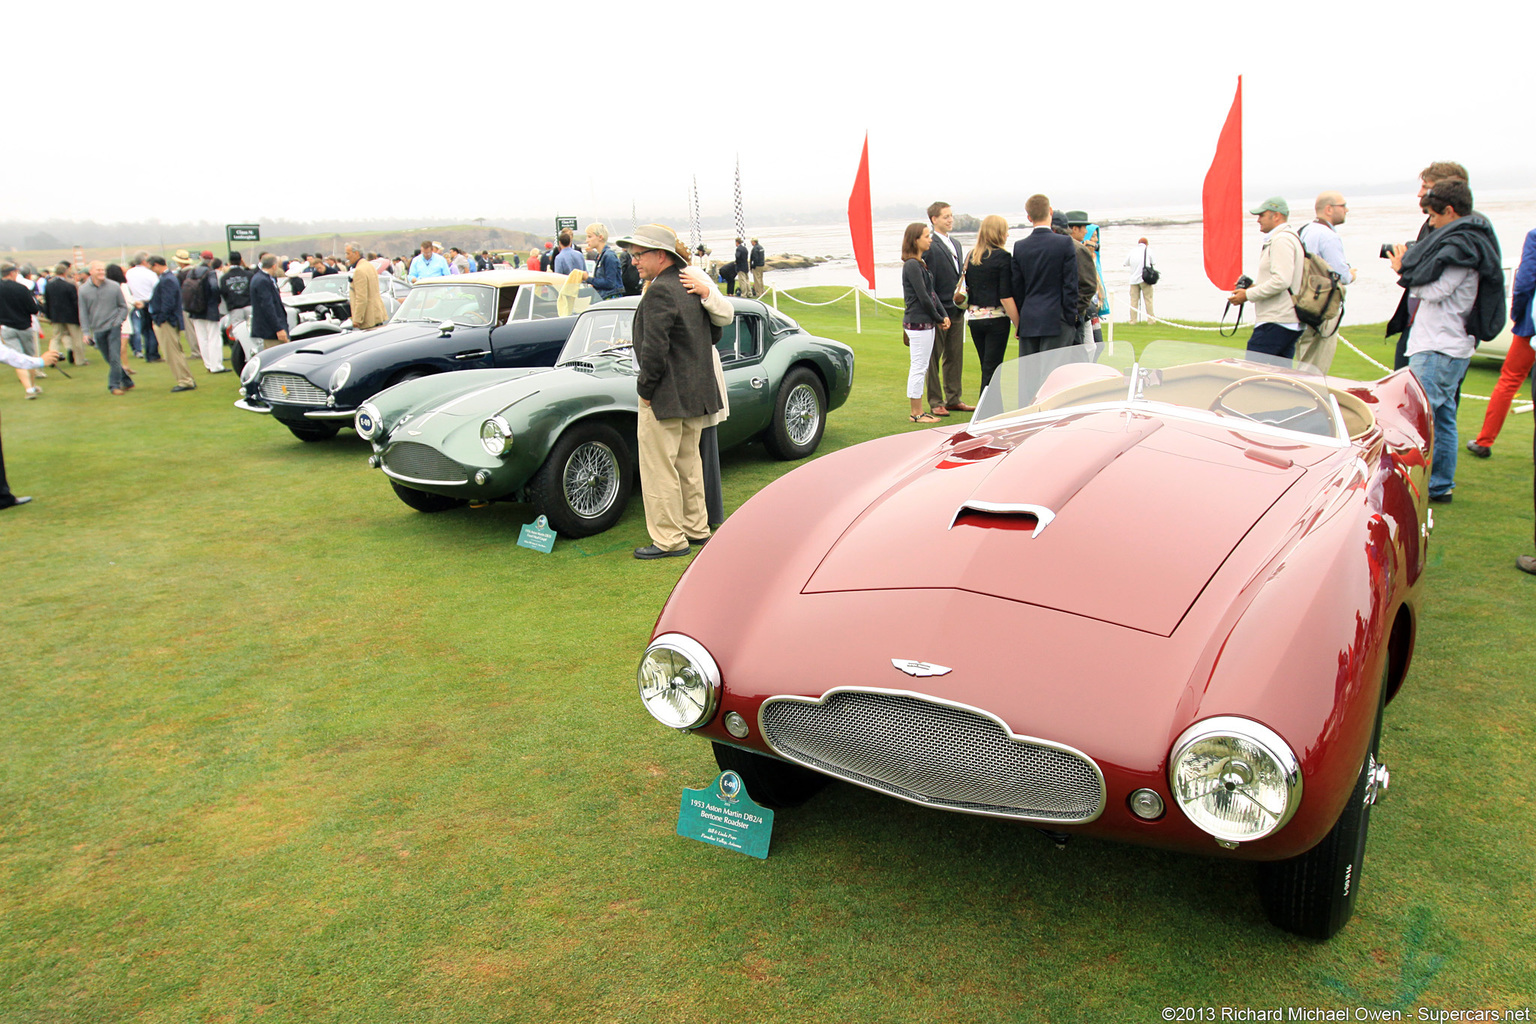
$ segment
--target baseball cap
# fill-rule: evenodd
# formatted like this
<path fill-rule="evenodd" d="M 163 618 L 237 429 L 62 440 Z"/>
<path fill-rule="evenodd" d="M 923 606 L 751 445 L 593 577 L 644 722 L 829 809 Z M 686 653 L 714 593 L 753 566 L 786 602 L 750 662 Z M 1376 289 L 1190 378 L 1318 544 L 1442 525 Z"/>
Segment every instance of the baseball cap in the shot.
<path fill-rule="evenodd" d="M 1284 198 L 1276 196 L 1267 199 L 1256 208 L 1249 210 L 1250 214 L 1255 215 L 1268 211 L 1278 213 L 1286 217 L 1290 216 L 1288 205 Z"/>

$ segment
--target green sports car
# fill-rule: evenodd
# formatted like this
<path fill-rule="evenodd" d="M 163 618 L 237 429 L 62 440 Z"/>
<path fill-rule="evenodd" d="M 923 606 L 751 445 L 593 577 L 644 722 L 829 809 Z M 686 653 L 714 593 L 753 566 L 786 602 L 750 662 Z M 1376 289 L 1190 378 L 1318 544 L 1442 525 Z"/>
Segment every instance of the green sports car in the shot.
<path fill-rule="evenodd" d="M 637 296 L 595 304 L 579 317 L 554 367 L 462 371 L 412 380 L 378 393 L 358 409 L 354 427 L 375 448 L 369 464 L 383 471 L 400 500 L 420 512 L 442 511 L 474 501 L 522 501 L 534 505 L 557 532 L 575 539 L 613 527 L 623 513 L 636 477 L 635 435 L 638 403 L 631 331 Z M 809 335 L 792 320 L 760 302 L 732 298 L 736 316 L 718 343 L 728 393 L 729 417 L 717 426 L 720 448 L 760 439 L 775 458 L 802 459 L 819 447 L 827 412 L 844 404 L 851 389 L 855 353 L 846 344 Z"/>

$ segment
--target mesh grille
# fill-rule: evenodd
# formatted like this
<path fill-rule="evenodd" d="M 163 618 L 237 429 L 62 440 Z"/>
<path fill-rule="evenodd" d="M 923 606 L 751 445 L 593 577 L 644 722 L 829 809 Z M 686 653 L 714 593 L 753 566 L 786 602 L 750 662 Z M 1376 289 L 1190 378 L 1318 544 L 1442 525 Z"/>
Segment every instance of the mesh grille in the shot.
<path fill-rule="evenodd" d="M 282 404 L 290 404 L 325 407 L 329 394 L 300 375 L 281 373 L 268 373 L 261 378 L 261 395 L 265 400 Z"/>
<path fill-rule="evenodd" d="M 761 720 L 765 738 L 776 751 L 795 761 L 910 801 L 964 811 L 1050 822 L 1080 822 L 1095 819 L 1102 809 L 1102 786 L 1096 766 L 1081 754 L 1013 737 L 993 719 L 969 710 L 905 695 L 843 690 L 817 705 L 790 698 L 771 698 L 762 705 Z"/>
<path fill-rule="evenodd" d="M 469 474 L 462 466 L 431 446 L 414 442 L 400 442 L 389 447 L 383 457 L 384 465 L 395 474 L 417 480 L 459 484 L 468 482 Z"/>

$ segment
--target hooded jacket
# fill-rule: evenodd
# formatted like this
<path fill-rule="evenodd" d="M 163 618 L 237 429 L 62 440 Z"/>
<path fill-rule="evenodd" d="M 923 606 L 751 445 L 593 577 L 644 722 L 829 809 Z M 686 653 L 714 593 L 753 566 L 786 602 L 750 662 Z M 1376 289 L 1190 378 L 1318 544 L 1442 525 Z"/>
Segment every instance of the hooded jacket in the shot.
<path fill-rule="evenodd" d="M 1405 289 L 1430 284 L 1437 280 L 1448 267 L 1471 268 L 1479 277 L 1478 293 L 1467 319 L 1467 331 L 1478 341 L 1490 340 L 1499 334 L 1505 323 L 1505 291 L 1500 247 L 1491 225 L 1484 216 L 1474 211 L 1432 231 L 1403 255 L 1399 283 Z"/>

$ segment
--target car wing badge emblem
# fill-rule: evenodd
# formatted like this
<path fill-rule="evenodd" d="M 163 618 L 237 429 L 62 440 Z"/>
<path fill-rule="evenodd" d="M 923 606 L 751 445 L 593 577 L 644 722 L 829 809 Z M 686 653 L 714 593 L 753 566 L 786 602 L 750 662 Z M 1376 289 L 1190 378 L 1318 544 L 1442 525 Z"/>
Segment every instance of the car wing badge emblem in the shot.
<path fill-rule="evenodd" d="M 947 675 L 953 670 L 949 667 L 915 660 L 894 659 L 890 660 L 894 667 L 911 676 L 918 677 L 926 677 Z"/>

